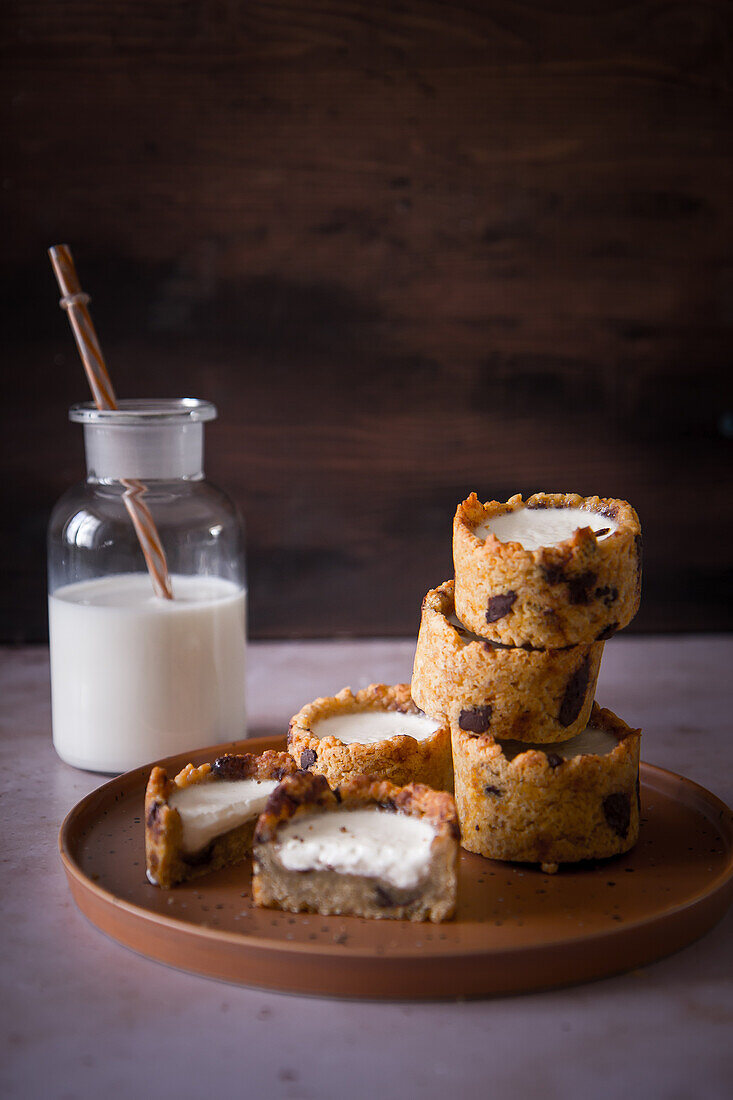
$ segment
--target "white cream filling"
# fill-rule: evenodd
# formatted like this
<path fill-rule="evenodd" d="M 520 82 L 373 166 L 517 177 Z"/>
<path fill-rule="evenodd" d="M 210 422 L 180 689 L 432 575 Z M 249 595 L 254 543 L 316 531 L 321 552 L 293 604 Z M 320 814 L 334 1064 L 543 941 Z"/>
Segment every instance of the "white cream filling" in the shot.
<path fill-rule="evenodd" d="M 173 792 L 169 799 L 169 805 L 179 812 L 182 823 L 182 845 L 184 853 L 191 854 L 198 852 L 216 837 L 258 816 L 262 811 L 269 796 L 278 784 L 276 780 L 245 779 L 241 780 L 214 780 L 191 785 Z"/>
<path fill-rule="evenodd" d="M 422 714 L 404 713 L 398 711 L 366 710 L 339 714 L 315 722 L 310 729 L 313 735 L 320 739 L 330 736 L 336 737 L 341 743 L 375 744 L 400 735 L 408 735 L 419 741 L 427 739 L 440 728 L 441 722 Z"/>
<path fill-rule="evenodd" d="M 503 755 L 510 761 L 525 751 L 535 750 L 547 753 L 553 753 L 566 759 L 582 755 L 597 755 L 602 756 L 612 751 L 619 743 L 618 738 L 608 731 L 592 727 L 588 727 L 574 737 L 564 741 L 551 743 L 538 744 L 513 740 L 500 740 Z"/>
<path fill-rule="evenodd" d="M 332 870 L 342 874 L 367 876 L 383 880 L 400 889 L 415 887 L 427 873 L 430 862 L 430 848 L 435 835 L 435 829 L 423 819 L 376 808 L 341 810 L 309 815 L 289 821 L 280 828 L 277 835 L 277 849 L 282 866 L 291 871 Z"/>
<path fill-rule="evenodd" d="M 617 530 L 618 525 L 616 521 L 591 510 L 576 507 L 536 509 L 521 507 L 515 510 L 490 518 L 475 528 L 474 533 L 478 539 L 485 539 L 490 532 L 502 542 L 518 542 L 525 550 L 533 550 L 557 544 L 571 537 L 578 528 L 591 527 L 597 534 L 597 539 L 601 541 Z"/>

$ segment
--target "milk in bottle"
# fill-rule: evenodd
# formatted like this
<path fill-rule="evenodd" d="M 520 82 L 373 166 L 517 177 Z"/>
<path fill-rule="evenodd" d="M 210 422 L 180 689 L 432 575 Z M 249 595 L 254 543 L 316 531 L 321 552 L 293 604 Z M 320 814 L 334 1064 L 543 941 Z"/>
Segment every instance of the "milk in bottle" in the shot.
<path fill-rule="evenodd" d="M 87 481 L 64 496 L 54 510 L 49 528 L 49 623 L 51 658 L 53 739 L 57 752 L 68 764 L 96 771 L 120 772 L 168 755 L 245 737 L 246 593 L 241 519 L 229 498 L 204 479 L 202 467 L 203 422 L 217 414 L 207 402 L 189 401 L 121 402 L 119 410 L 99 410 L 90 405 L 74 407 L 71 417 L 84 423 L 88 470 Z M 155 595 L 124 501 L 122 479 L 144 480 L 146 498 L 167 556 L 174 597 L 171 601 Z"/>

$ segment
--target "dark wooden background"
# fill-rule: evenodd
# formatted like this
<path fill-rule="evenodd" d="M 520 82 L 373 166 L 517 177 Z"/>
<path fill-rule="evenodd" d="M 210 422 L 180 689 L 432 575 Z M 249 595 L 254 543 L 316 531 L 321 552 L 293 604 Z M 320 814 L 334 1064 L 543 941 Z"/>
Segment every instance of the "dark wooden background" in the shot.
<path fill-rule="evenodd" d="M 705 630 L 731 627 L 731 331 L 733 324 L 732 6 L 722 2 L 432 2 L 115 0 L 37 0 L 2 5 L 3 237 L 0 303 L 4 349 L 3 639 L 39 640 L 45 633 L 44 526 L 53 500 L 83 473 L 81 431 L 66 422 L 66 406 L 88 395 L 45 254 L 51 243 L 71 243 L 120 396 L 194 395 L 216 401 L 222 418 L 207 430 L 208 473 L 233 493 L 247 518 L 253 635 L 413 634 L 423 591 L 451 574 L 450 523 L 456 503 L 474 488 L 485 499 L 544 489 L 626 497 L 638 508 L 645 531 L 645 595 L 635 630 Z"/>

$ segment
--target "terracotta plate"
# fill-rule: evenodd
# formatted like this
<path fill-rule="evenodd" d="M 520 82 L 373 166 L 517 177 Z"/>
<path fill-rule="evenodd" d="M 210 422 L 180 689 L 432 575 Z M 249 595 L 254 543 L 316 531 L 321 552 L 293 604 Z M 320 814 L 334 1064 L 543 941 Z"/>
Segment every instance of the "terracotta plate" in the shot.
<path fill-rule="evenodd" d="M 389 999 L 449 998 L 530 991 L 602 977 L 655 960 L 693 941 L 718 922 L 733 898 L 733 815 L 718 799 L 696 784 L 650 765 L 641 765 L 643 829 L 634 852 L 608 861 L 579 865 L 549 877 L 533 866 L 503 864 L 465 853 L 461 855 L 458 910 L 455 920 L 439 925 L 284 913 L 251 906 L 249 862 L 165 892 L 146 882 L 142 814 L 148 766 L 112 780 L 82 800 L 67 816 L 60 833 L 60 851 L 74 899 L 84 914 L 103 931 L 138 952 L 171 965 L 213 977 L 274 990 L 314 994 Z M 231 743 L 163 761 L 172 774 L 190 760 L 197 764 L 233 749 Z M 285 747 L 280 737 L 241 742 L 234 750 L 251 751 Z"/>

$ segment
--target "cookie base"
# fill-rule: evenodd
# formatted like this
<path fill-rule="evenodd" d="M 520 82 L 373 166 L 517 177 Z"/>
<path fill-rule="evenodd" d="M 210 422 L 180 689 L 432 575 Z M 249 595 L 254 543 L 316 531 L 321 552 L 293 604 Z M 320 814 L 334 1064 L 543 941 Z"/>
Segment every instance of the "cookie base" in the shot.
<path fill-rule="evenodd" d="M 254 814 L 251 819 L 218 835 L 199 852 L 185 853 L 182 843 L 182 824 L 179 812 L 168 801 L 174 791 L 183 787 L 225 779 L 242 779 L 279 780 L 297 770 L 292 758 L 286 753 L 268 750 L 260 756 L 249 754 L 223 756 L 212 764 L 206 763 L 196 768 L 189 764 L 171 780 L 162 767 L 153 767 L 148 781 L 145 798 L 145 828 L 146 874 L 150 883 L 167 889 L 181 882 L 200 877 L 219 869 L 240 862 L 250 855 L 258 814 Z"/>
<path fill-rule="evenodd" d="M 594 706 L 590 725 L 615 733 L 617 746 L 604 755 L 580 755 L 565 760 L 550 751 L 531 749 L 508 760 L 500 743 L 489 735 L 474 736 L 452 726 L 455 779 L 455 799 L 461 830 L 461 844 L 466 850 L 494 859 L 551 865 L 610 857 L 630 850 L 637 840 L 639 828 L 639 757 L 640 731 L 630 729 L 614 713 Z"/>
<path fill-rule="evenodd" d="M 504 502 L 480 503 L 475 493 L 458 506 L 454 520 L 453 549 L 455 572 L 455 604 L 458 617 L 471 631 L 490 640 L 514 646 L 529 644 L 547 649 L 605 640 L 629 624 L 638 610 L 641 587 L 641 530 L 637 514 L 626 501 L 594 497 L 583 498 L 575 494 L 535 494 L 523 502 L 520 494 Z M 473 531 L 488 518 L 522 507 L 533 509 L 579 507 L 610 518 L 618 525 L 613 533 L 599 540 L 590 528 L 578 528 L 571 537 L 555 545 L 530 551 L 517 542 L 502 542 L 491 534 L 482 540 Z"/>
<path fill-rule="evenodd" d="M 397 736 L 372 744 L 346 743 L 333 736 L 319 738 L 312 731 L 313 724 L 334 715 L 373 710 L 390 710 L 416 714 L 421 712 L 411 697 L 409 684 L 388 685 L 373 684 L 355 694 L 347 687 L 333 697 L 321 697 L 301 709 L 291 720 L 288 733 L 288 750 L 299 767 L 312 773 L 325 776 L 332 789 L 359 774 L 387 780 L 399 787 L 418 782 L 434 789 L 453 792 L 453 777 L 450 732 L 446 722 L 429 737 L 419 741 L 408 735 Z"/>
<path fill-rule="evenodd" d="M 411 688 L 413 700 L 428 714 L 445 717 L 468 733 L 489 733 L 494 737 L 541 743 L 565 740 L 581 732 L 588 725 L 604 644 L 600 642 L 557 650 L 535 650 L 500 646 L 480 638 L 449 621 L 454 614 L 454 581 L 449 581 L 427 593 L 423 602 L 421 623 L 416 647 Z"/>

